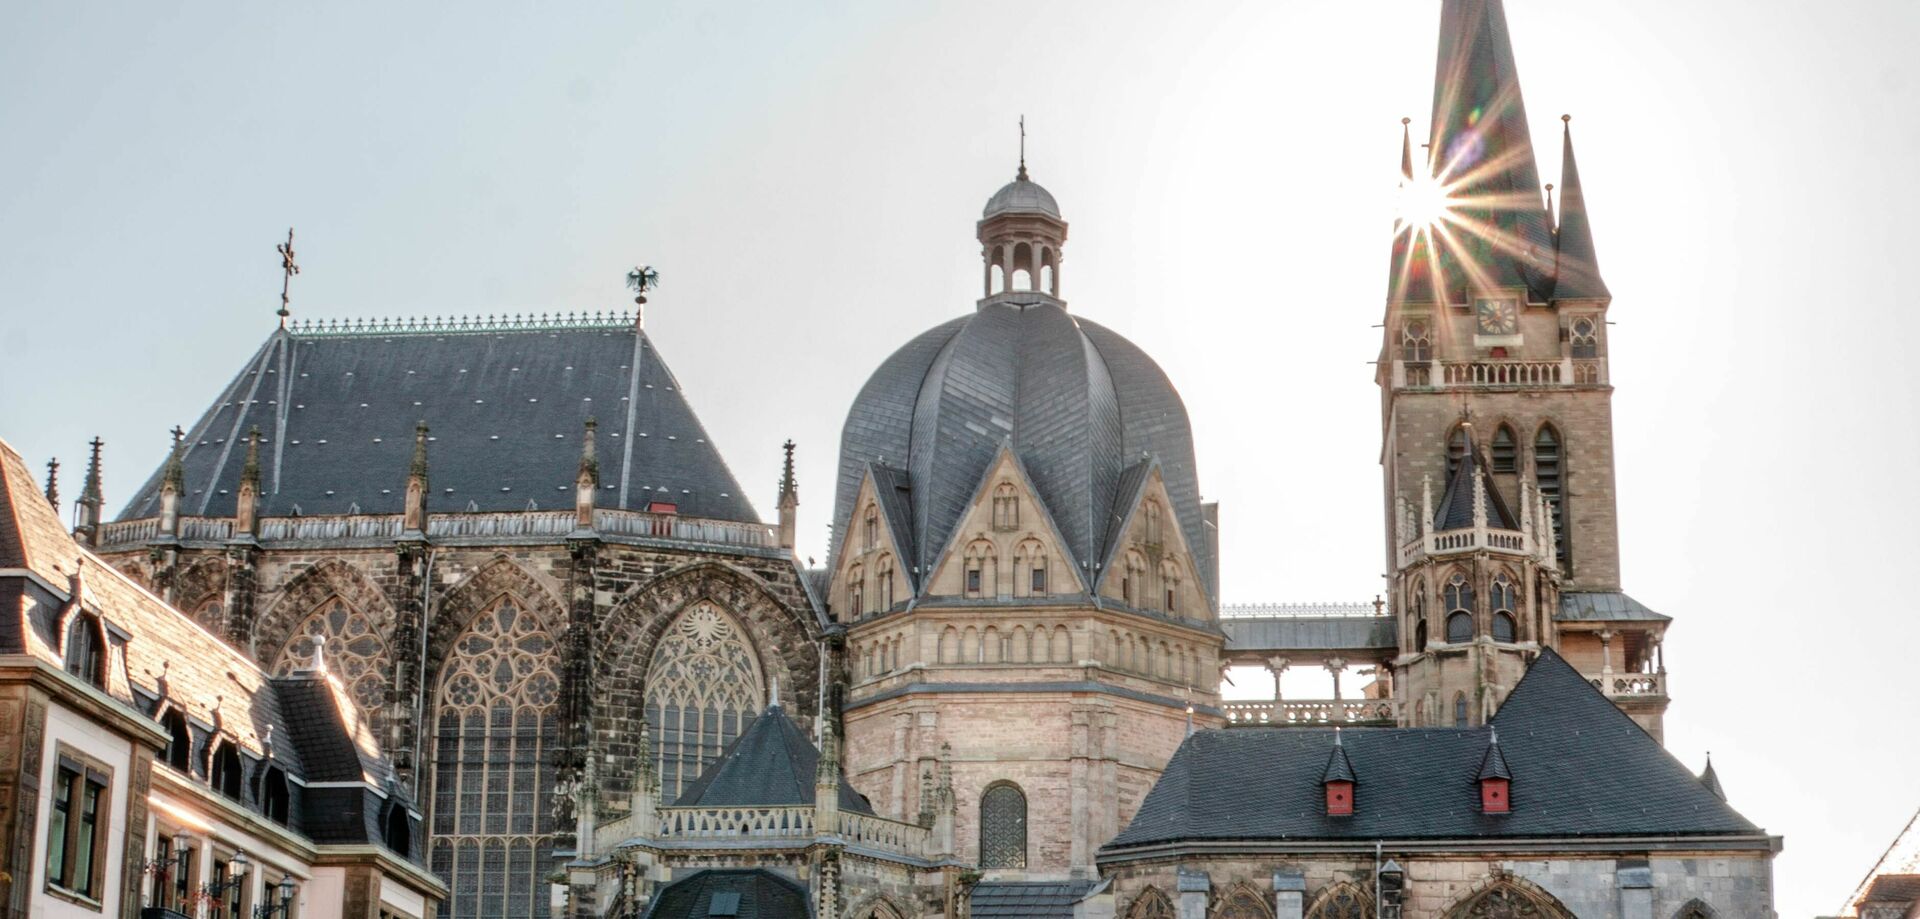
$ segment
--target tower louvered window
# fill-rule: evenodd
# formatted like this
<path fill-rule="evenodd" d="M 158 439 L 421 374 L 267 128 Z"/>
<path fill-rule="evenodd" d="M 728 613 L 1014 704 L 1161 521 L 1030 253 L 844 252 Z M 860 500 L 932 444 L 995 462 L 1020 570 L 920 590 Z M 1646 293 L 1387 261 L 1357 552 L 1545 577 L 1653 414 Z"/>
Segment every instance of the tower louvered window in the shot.
<path fill-rule="evenodd" d="M 1571 573 L 1573 567 L 1567 525 L 1567 501 L 1564 489 L 1563 443 L 1551 425 L 1541 427 L 1536 437 L 1534 453 L 1536 485 L 1547 502 L 1556 534 L 1555 546 L 1561 568 Z"/>
<path fill-rule="evenodd" d="M 1448 438 L 1447 447 L 1447 478 L 1450 482 L 1464 459 L 1469 448 L 1468 436 L 1465 426 L 1457 426 Z"/>
<path fill-rule="evenodd" d="M 550 900 L 544 876 L 552 867 L 553 811 L 550 804 L 555 779 L 552 753 L 558 741 L 559 682 L 555 642 L 536 616 L 504 595 L 474 619 L 455 643 L 435 698 L 437 715 L 431 868 L 452 886 L 443 914 L 450 919 L 548 917 Z"/>
<path fill-rule="evenodd" d="M 1025 868 L 1027 859 L 1027 804 L 1025 796 L 1018 787 L 1009 783 L 1001 783 L 990 786 L 982 796 L 980 810 L 980 868 Z"/>
<path fill-rule="evenodd" d="M 646 680 L 646 717 L 651 726 L 663 799 L 670 803 L 718 758 L 723 748 L 740 734 L 761 709 L 765 697 L 760 665 L 740 626 L 718 607 L 703 602 L 682 613 L 663 635 L 652 656 Z"/>
<path fill-rule="evenodd" d="M 1518 451 L 1516 439 L 1512 428 L 1502 423 L 1496 430 L 1491 447 L 1491 464 L 1493 473 L 1514 473 L 1518 470 L 1517 455 Z"/>

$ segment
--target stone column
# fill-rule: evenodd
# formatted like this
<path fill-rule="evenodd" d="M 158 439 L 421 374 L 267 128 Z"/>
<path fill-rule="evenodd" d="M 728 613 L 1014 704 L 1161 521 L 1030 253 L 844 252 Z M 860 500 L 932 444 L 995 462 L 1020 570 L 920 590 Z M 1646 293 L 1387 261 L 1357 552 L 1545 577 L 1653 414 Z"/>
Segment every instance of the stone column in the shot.
<path fill-rule="evenodd" d="M 1326 660 L 1323 666 L 1332 674 L 1333 684 L 1333 697 L 1336 702 L 1342 700 L 1341 675 L 1346 668 L 1348 662 L 1343 658 L 1333 657 Z"/>
<path fill-rule="evenodd" d="M 1076 869 L 1092 865 L 1092 853 L 1100 841 L 1091 839 L 1094 822 L 1088 786 L 1089 755 L 1092 742 L 1092 711 L 1077 706 L 1070 714 L 1070 850 L 1069 854 L 1070 866 Z"/>
<path fill-rule="evenodd" d="M 1274 873 L 1272 881 L 1275 894 L 1275 919 L 1302 919 L 1305 905 L 1306 883 L 1304 873 L 1298 869 L 1282 868 Z"/>
<path fill-rule="evenodd" d="M 1646 861 L 1636 859 L 1617 862 L 1616 883 L 1618 889 L 1621 919 L 1653 919 L 1653 884 L 1651 871 Z"/>
<path fill-rule="evenodd" d="M 567 544 L 571 563 L 567 577 L 568 620 L 561 650 L 561 749 L 558 759 L 558 789 L 567 789 L 585 777 L 585 767 L 592 750 L 593 648 L 592 637 L 596 621 L 597 567 L 601 544 L 597 538 L 568 539 Z M 571 816 L 571 798 L 562 792 L 554 804 Z M 630 770 L 633 764 L 614 764 L 617 769 Z"/>
<path fill-rule="evenodd" d="M 396 543 L 396 559 L 399 576 L 391 599 L 397 615 L 391 642 L 390 679 L 384 707 L 387 751 L 402 782 L 412 789 L 418 801 L 423 790 L 420 772 L 420 739 L 422 735 L 418 714 L 425 710 L 422 704 L 424 677 L 419 671 L 427 638 L 426 605 L 429 548 L 424 541 L 404 540 Z"/>
<path fill-rule="evenodd" d="M 255 631 L 258 545 L 250 534 L 233 540 L 227 544 L 226 561 L 225 591 L 222 599 L 224 620 L 221 624 L 224 638 L 235 648 L 250 649 Z"/>
<path fill-rule="evenodd" d="M 1204 873 L 1193 869 L 1179 868 L 1177 874 L 1177 919 L 1207 919 L 1207 911 L 1210 889 L 1210 878 Z"/>
<path fill-rule="evenodd" d="M 1603 649 L 1603 674 L 1611 674 L 1613 670 L 1611 658 L 1611 641 L 1614 635 L 1613 631 L 1603 629 L 1597 633 L 1602 643 Z"/>
<path fill-rule="evenodd" d="M 1289 659 L 1277 656 L 1268 658 L 1265 665 L 1272 675 L 1275 685 L 1273 699 L 1276 703 L 1284 700 L 1281 688 L 1281 679 L 1283 675 L 1290 667 Z"/>

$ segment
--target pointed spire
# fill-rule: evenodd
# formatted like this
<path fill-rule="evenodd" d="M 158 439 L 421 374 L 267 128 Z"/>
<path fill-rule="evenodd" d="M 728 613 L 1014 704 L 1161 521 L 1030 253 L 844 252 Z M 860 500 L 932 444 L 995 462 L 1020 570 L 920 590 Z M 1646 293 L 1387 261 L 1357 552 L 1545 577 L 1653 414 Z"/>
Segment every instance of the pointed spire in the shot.
<path fill-rule="evenodd" d="M 1497 728 L 1491 728 L 1489 734 L 1489 743 L 1483 758 L 1477 778 L 1481 780 L 1493 779 L 1510 780 L 1514 777 L 1500 747 Z"/>
<path fill-rule="evenodd" d="M 1017 181 L 1029 181 L 1025 160 L 1025 144 L 1024 113 L 1019 118 L 1019 134 L 1020 138 L 1019 153 L 1019 167 L 1016 177 Z"/>
<path fill-rule="evenodd" d="M 429 428 L 423 419 L 416 424 L 414 449 L 410 461 L 403 513 L 403 530 L 412 533 L 424 533 L 427 525 L 426 512 L 429 486 L 427 449 Z"/>
<path fill-rule="evenodd" d="M 1549 283 L 1552 236 L 1539 191 L 1541 186 L 1502 0 L 1445 0 L 1442 11 L 1429 146 L 1429 171 L 1450 186 L 1456 210 L 1471 230 L 1463 234 L 1463 251 L 1453 254 L 1476 262 L 1488 283 L 1500 286 L 1522 286 L 1540 294 Z M 1463 271 L 1448 271 L 1449 286 L 1465 280 Z"/>
<path fill-rule="evenodd" d="M 57 512 L 59 505 L 59 495 L 57 479 L 59 464 L 58 458 L 50 458 L 47 464 L 48 470 L 45 489 L 45 495 L 53 509 Z"/>
<path fill-rule="evenodd" d="M 89 442 L 90 451 L 89 462 L 83 484 L 83 491 L 76 505 L 76 532 L 89 547 L 98 546 L 98 528 L 101 521 L 102 493 L 102 453 L 103 441 L 97 436 Z"/>
<path fill-rule="evenodd" d="M 1516 520 L 1497 491 L 1487 488 L 1483 477 L 1484 471 L 1473 440 L 1471 424 L 1463 425 L 1466 431 L 1466 450 L 1448 483 L 1432 519 L 1434 531 L 1458 530 L 1473 527 L 1492 527 L 1509 530 L 1519 529 Z"/>
<path fill-rule="evenodd" d="M 239 536 L 252 536 L 256 530 L 260 478 L 259 445 L 261 437 L 257 424 L 249 429 L 246 453 L 237 495 L 235 515 L 235 533 Z"/>
<path fill-rule="evenodd" d="M 1322 783 L 1341 781 L 1352 783 L 1357 781 L 1349 756 L 1344 747 L 1342 729 L 1335 726 L 1333 746 L 1321 779 Z"/>
<path fill-rule="evenodd" d="M 594 525 L 594 515 L 600 479 L 600 472 L 595 451 L 597 421 L 590 417 L 584 423 L 579 469 L 576 478 L 576 530 L 591 530 Z"/>
<path fill-rule="evenodd" d="M 1403 135 L 1401 165 L 1401 173 L 1402 187 L 1412 182 L 1414 177 L 1410 138 L 1410 117 L 1404 117 L 1400 120 L 1403 127 Z"/>
<path fill-rule="evenodd" d="M 173 443 L 164 469 L 160 495 L 160 516 L 159 531 L 162 536 L 172 536 L 177 534 L 180 502 L 185 490 L 183 454 L 185 449 L 183 430 L 176 425 L 171 432 Z"/>
<path fill-rule="evenodd" d="M 1703 785 L 1720 800 L 1725 801 L 1727 797 L 1715 771 L 1709 750 L 1707 754 L 1705 767 L 1698 778 Z"/>
<path fill-rule="evenodd" d="M 1499 744 L 1497 726 L 1489 730 L 1489 741 L 1476 779 L 1479 786 L 1482 814 L 1503 815 L 1511 813 L 1511 784 L 1513 776 Z"/>
<path fill-rule="evenodd" d="M 1595 247 L 1570 133 L 1570 115 L 1563 115 L 1563 160 L 1560 190 L 1560 210 L 1556 241 L 1556 274 L 1553 299 L 1608 298 L 1610 293 L 1599 272 Z"/>
<path fill-rule="evenodd" d="M 777 503 L 779 517 L 778 524 L 779 547 L 787 549 L 794 548 L 796 541 L 798 497 L 794 466 L 795 442 L 789 438 L 783 445 L 784 458 Z"/>

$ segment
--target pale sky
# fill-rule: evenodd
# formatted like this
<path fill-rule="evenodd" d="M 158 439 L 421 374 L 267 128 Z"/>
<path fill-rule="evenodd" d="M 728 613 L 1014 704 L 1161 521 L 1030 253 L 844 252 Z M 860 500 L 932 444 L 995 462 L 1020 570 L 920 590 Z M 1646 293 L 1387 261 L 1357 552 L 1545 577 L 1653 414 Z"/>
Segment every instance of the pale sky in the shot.
<path fill-rule="evenodd" d="M 293 284 L 300 317 L 403 316 L 624 307 L 626 268 L 650 262 L 664 275 L 646 326 L 761 513 L 771 514 L 781 440 L 798 440 L 806 551 L 822 556 L 839 426 L 865 375 L 912 334 L 971 309 L 980 283 L 973 221 L 1015 167 L 1016 118 L 1027 115 L 1032 176 L 1055 193 L 1072 227 L 1062 279 L 1071 310 L 1124 332 L 1158 359 L 1185 397 L 1197 433 L 1202 491 L 1221 502 L 1224 600 L 1366 600 L 1382 589 L 1377 354 L 1401 115 L 1423 136 L 1431 98 L 1437 1 L 1249 3 L 485 4 L 15 3 L 0 18 L 0 434 L 36 462 L 59 455 L 70 502 L 93 434 L 107 440 L 107 501 L 115 512 L 164 455 L 167 427 L 191 423 L 273 327 L 281 277 L 273 246 L 295 225 L 303 272 Z M 1602 268 L 1615 295 L 1611 349 L 1626 590 L 1670 616 L 1668 748 L 1696 769 L 1709 748 L 1736 808 L 1787 841 L 1775 868 L 1783 917 L 1834 911 L 1920 801 L 1910 650 L 1920 643 L 1920 612 L 1900 575 L 1917 555 L 1915 319 L 1893 269 L 1920 245 L 1913 151 L 1920 145 L 1920 4 L 1766 0 L 1508 0 L 1508 12 L 1545 181 L 1559 178 L 1559 114 L 1571 112 Z"/>

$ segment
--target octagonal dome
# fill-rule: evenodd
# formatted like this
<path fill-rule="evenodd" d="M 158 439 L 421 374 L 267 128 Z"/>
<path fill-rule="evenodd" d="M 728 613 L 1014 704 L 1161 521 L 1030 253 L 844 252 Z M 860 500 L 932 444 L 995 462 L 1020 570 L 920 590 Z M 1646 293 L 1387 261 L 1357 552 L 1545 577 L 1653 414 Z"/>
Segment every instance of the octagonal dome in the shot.
<path fill-rule="evenodd" d="M 1034 294 L 990 297 L 971 314 L 943 323 L 909 341 L 880 365 L 855 399 L 843 430 L 834 519 L 838 532 L 845 534 L 866 469 L 873 468 L 896 493 L 887 497 L 906 532 L 902 552 L 918 570 L 929 571 L 952 537 L 1003 442 L 1015 450 L 1083 575 L 1102 565 L 1121 534 L 1116 521 L 1130 509 L 1129 482 L 1136 488 L 1145 469 L 1157 462 L 1175 513 L 1201 572 L 1213 570 L 1203 525 L 1190 424 L 1180 397 L 1162 370 L 1144 351 L 1114 331 L 1069 314 L 1056 299 Z"/>

